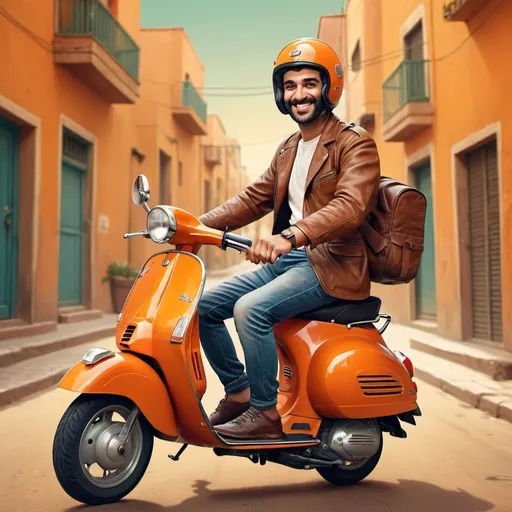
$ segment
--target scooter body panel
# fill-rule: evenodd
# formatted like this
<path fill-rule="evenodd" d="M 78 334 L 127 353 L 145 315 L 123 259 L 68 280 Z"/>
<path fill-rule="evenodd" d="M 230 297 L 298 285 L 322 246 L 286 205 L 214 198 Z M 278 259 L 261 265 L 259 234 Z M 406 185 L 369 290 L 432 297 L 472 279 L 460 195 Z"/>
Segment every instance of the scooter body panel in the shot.
<path fill-rule="evenodd" d="M 405 367 L 386 346 L 378 331 L 372 327 L 355 327 L 351 329 L 344 325 L 296 319 L 288 319 L 275 326 L 275 333 L 279 349 L 280 365 L 280 413 L 293 417 L 294 423 L 301 424 L 300 417 L 313 419 L 326 418 L 374 418 L 402 413 L 416 409 L 416 389 Z M 295 431 L 302 432 L 297 424 Z"/>
<path fill-rule="evenodd" d="M 153 427 L 160 433 L 171 440 L 175 440 L 178 435 L 175 416 L 168 393 L 162 380 L 154 369 L 144 361 L 135 355 L 128 353 L 115 353 L 115 354 L 92 365 L 87 365 L 82 362 L 77 363 L 68 371 L 59 384 L 60 388 L 85 394 L 108 394 L 124 396 L 133 401 Z"/>
<path fill-rule="evenodd" d="M 192 254 L 175 251 L 169 251 L 151 256 L 142 269 L 141 275 L 134 285 L 127 299 L 116 330 L 117 346 L 123 351 L 132 351 L 152 358 L 161 369 L 174 409 L 180 442 L 209 447 L 235 447 L 241 450 L 273 448 L 270 443 L 233 443 L 224 440 L 214 431 L 201 403 L 201 399 L 206 389 L 206 378 L 200 351 L 197 305 L 202 293 L 206 276 L 202 261 Z M 309 439 L 295 442 L 287 441 L 289 447 L 308 446 L 317 442 L 314 438 L 316 431 L 307 433 Z M 187 318 L 187 325 L 182 337 L 172 335 L 181 318 Z"/>

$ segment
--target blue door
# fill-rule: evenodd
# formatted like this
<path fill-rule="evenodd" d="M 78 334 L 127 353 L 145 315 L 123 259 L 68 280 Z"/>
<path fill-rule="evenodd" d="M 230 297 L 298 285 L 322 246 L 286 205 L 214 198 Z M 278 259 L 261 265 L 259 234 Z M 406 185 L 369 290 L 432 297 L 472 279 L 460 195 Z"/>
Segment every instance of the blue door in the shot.
<path fill-rule="evenodd" d="M 435 250 L 434 227 L 432 186 L 430 162 L 414 170 L 415 176 L 415 187 L 425 195 L 427 203 L 425 226 L 424 251 L 421 260 L 418 273 L 415 280 L 416 302 L 416 314 L 417 318 L 435 320 L 437 316 L 436 293 L 435 268 Z"/>
<path fill-rule="evenodd" d="M 84 193 L 85 169 L 78 164 L 63 158 L 61 177 L 61 204 L 60 227 L 59 276 L 59 306 L 68 306 L 81 305 L 83 301 L 82 295 L 84 228 Z"/>
<path fill-rule="evenodd" d="M 0 320 L 16 317 L 17 277 L 17 259 L 18 247 L 17 224 L 18 176 L 19 127 L 0 117 Z"/>

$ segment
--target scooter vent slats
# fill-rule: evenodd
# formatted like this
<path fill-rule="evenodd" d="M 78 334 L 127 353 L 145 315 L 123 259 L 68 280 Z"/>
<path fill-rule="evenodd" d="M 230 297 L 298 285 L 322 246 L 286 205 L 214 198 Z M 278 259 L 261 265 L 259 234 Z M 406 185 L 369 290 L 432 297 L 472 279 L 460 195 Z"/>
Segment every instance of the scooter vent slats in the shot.
<path fill-rule="evenodd" d="M 382 396 L 399 395 L 403 393 L 403 386 L 400 381 L 400 380 L 390 375 L 358 375 L 358 381 L 363 395 L 368 396 Z"/>
<path fill-rule="evenodd" d="M 290 367 L 286 366 L 283 369 L 283 373 L 285 377 L 290 378 L 292 377 L 292 371 Z"/>
<path fill-rule="evenodd" d="M 129 342 L 136 328 L 136 325 L 128 325 L 121 339 L 122 342 Z"/>

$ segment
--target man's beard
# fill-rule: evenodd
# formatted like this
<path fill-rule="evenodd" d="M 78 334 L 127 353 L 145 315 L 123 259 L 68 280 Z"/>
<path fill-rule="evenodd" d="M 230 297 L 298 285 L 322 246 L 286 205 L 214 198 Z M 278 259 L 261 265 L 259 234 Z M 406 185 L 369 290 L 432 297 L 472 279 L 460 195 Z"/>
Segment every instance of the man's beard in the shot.
<path fill-rule="evenodd" d="M 314 105 L 314 109 L 309 115 L 305 116 L 301 116 L 294 113 L 292 107 L 298 103 L 289 101 L 286 105 L 288 111 L 293 120 L 299 124 L 306 124 L 314 122 L 322 113 L 326 110 L 324 105 L 322 99 L 317 100 L 313 98 L 311 98 L 307 100 Z"/>

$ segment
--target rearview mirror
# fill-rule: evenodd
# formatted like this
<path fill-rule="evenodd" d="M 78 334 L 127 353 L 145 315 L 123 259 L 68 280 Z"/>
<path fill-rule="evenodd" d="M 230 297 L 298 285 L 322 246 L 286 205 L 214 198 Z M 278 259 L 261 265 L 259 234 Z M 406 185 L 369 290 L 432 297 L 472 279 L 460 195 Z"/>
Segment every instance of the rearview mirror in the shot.
<path fill-rule="evenodd" d="M 150 195 L 150 191 L 149 184 L 148 180 L 145 175 L 141 174 L 136 177 L 136 178 L 133 184 L 132 193 L 132 199 L 135 205 L 140 206 L 149 201 Z"/>

